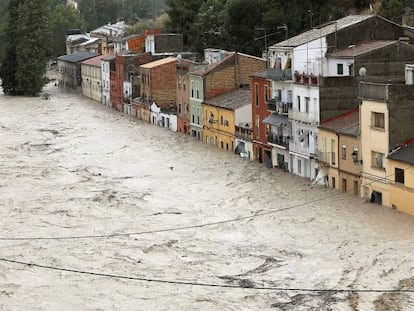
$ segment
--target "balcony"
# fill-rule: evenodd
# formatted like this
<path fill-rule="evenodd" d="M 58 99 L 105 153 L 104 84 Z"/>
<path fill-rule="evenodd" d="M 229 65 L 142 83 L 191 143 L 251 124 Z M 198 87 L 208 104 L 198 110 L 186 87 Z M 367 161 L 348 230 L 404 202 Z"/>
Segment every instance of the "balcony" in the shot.
<path fill-rule="evenodd" d="M 336 165 L 336 153 L 334 152 L 329 152 L 318 150 L 317 150 L 316 154 L 316 158 L 318 162 L 334 166 Z"/>
<path fill-rule="evenodd" d="M 267 101 L 268 108 L 267 110 L 274 112 L 278 111 L 277 110 L 277 105 L 279 101 L 280 103 L 280 98 L 274 98 L 272 99 Z"/>
<path fill-rule="evenodd" d="M 294 82 L 297 84 L 313 86 L 318 86 L 319 84 L 319 77 L 312 74 L 308 74 L 295 72 L 294 75 Z"/>
<path fill-rule="evenodd" d="M 282 99 L 277 97 L 267 101 L 268 109 L 266 109 L 272 112 L 277 112 L 277 113 L 285 115 L 288 114 L 289 109 L 293 108 L 292 107 L 292 103 L 290 102 L 287 103 L 280 100 Z"/>
<path fill-rule="evenodd" d="M 319 116 L 316 114 L 312 114 L 308 112 L 294 111 L 296 110 L 289 109 L 288 112 L 288 118 L 291 120 L 300 121 L 305 123 L 314 124 L 318 124 L 319 122 Z"/>
<path fill-rule="evenodd" d="M 299 142 L 293 141 L 295 140 L 290 140 L 289 143 L 289 150 L 292 152 L 300 154 L 307 157 L 310 157 L 310 150 L 309 145 L 303 145 Z"/>
<path fill-rule="evenodd" d="M 253 129 L 244 127 L 236 126 L 235 127 L 235 137 L 237 138 L 251 141 L 253 137 Z"/>
<path fill-rule="evenodd" d="M 267 137 L 268 143 L 275 145 L 281 146 L 287 149 L 289 148 L 289 142 L 291 138 L 290 136 L 276 135 L 278 134 L 270 133 L 272 134 L 268 134 Z"/>

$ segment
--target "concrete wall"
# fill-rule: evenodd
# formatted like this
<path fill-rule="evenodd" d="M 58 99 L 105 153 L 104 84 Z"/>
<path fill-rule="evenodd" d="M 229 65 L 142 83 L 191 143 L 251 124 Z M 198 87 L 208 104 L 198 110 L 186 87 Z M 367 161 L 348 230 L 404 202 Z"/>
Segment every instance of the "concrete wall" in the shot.
<path fill-rule="evenodd" d="M 327 36 L 327 44 L 329 52 L 336 48 L 339 49 L 348 47 L 348 46 L 363 42 L 375 40 L 396 40 L 400 37 L 409 35 L 413 38 L 414 34 L 410 34 L 404 33 L 404 29 L 399 25 L 386 20 L 375 15 L 374 17 L 338 31 Z"/>
<path fill-rule="evenodd" d="M 327 44 L 324 36 L 323 38 L 318 39 L 294 48 L 293 53 L 293 72 L 297 71 L 299 73 L 312 74 L 317 76 L 322 75 L 323 71 L 322 65 L 325 54 L 327 50 Z"/>
<path fill-rule="evenodd" d="M 395 207 L 398 210 L 409 214 L 414 215 L 414 170 L 412 165 L 410 165 L 389 159 L 388 162 L 388 169 L 387 171 L 391 181 L 390 190 L 390 205 Z M 404 184 L 395 183 L 395 168 L 404 169 Z"/>
<path fill-rule="evenodd" d="M 83 95 L 99 102 L 101 102 L 101 90 L 102 74 L 101 67 L 83 64 L 81 65 L 82 77 L 82 93 Z"/>
<path fill-rule="evenodd" d="M 414 116 L 414 86 L 406 85 L 392 85 L 388 87 L 389 105 L 389 147 L 393 148 L 414 137 L 414 128 L 413 124 Z"/>
<path fill-rule="evenodd" d="M 239 108 L 235 110 L 235 121 L 234 121 L 237 126 L 241 123 L 245 124 L 246 123 L 252 124 L 252 105 L 250 104 Z"/>
<path fill-rule="evenodd" d="M 322 122 L 333 117 L 337 116 L 350 110 L 358 108 L 358 89 L 359 81 L 351 77 L 320 77 L 320 85 L 319 89 L 320 103 L 320 122 Z"/>

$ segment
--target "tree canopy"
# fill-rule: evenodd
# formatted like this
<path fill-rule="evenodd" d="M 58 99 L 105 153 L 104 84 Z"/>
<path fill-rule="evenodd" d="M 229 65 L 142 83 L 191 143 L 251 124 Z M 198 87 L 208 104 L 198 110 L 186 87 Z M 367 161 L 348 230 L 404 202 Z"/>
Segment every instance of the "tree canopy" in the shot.
<path fill-rule="evenodd" d="M 6 25 L 6 45 L 5 54 L 0 67 L 0 75 L 4 92 L 9 95 L 22 95 L 35 96 L 39 94 L 45 82 L 44 76 L 46 68 L 47 61 L 50 56 L 49 5 L 48 0 L 10 0 L 7 10 L 8 14 L 8 21 Z"/>

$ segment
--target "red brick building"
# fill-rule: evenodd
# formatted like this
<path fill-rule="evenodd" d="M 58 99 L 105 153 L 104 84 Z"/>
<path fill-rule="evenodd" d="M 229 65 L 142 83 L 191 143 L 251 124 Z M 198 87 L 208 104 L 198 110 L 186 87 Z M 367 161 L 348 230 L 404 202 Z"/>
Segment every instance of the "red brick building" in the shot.
<path fill-rule="evenodd" d="M 137 53 L 127 53 L 123 54 L 116 55 L 115 60 L 111 62 L 110 75 L 110 95 L 112 106 L 115 109 L 119 111 L 124 112 L 125 97 L 124 94 L 124 81 L 131 81 L 131 74 L 136 77 L 138 74 L 138 69 L 140 65 L 150 62 L 152 58 L 151 54 L 147 53 L 135 54 Z"/>
<path fill-rule="evenodd" d="M 252 75 L 251 95 L 252 93 L 252 116 L 253 138 L 253 150 L 255 159 L 269 167 L 271 167 L 272 151 L 272 147 L 268 143 L 267 135 L 269 134 L 269 130 L 268 125 L 264 124 L 263 120 L 272 113 L 268 109 L 268 101 L 271 97 L 271 81 L 264 75 L 260 73 Z"/>
<path fill-rule="evenodd" d="M 151 62 L 140 66 L 140 74 L 141 80 L 140 97 L 142 103 L 150 105 L 155 102 L 160 108 L 169 107 L 171 103 L 175 104 L 177 96 L 176 89 L 176 65 L 177 59 L 173 57 L 166 58 Z"/>

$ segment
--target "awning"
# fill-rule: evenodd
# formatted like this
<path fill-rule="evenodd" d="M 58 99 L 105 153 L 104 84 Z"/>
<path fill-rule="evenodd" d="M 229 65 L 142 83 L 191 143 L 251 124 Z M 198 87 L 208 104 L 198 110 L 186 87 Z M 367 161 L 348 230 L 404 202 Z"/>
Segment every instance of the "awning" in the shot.
<path fill-rule="evenodd" d="M 286 125 L 288 122 L 288 117 L 286 116 L 281 115 L 272 113 L 263 120 L 262 123 L 271 125 L 275 126 Z"/>

